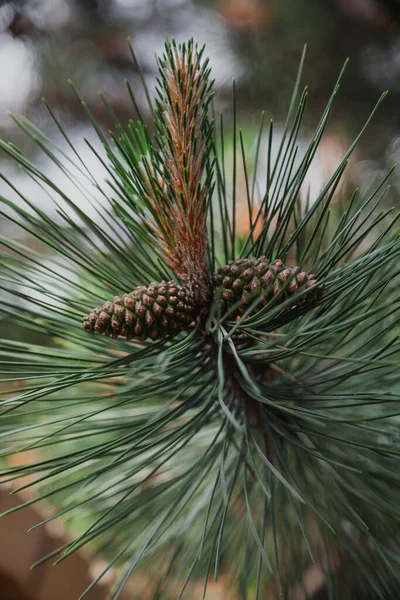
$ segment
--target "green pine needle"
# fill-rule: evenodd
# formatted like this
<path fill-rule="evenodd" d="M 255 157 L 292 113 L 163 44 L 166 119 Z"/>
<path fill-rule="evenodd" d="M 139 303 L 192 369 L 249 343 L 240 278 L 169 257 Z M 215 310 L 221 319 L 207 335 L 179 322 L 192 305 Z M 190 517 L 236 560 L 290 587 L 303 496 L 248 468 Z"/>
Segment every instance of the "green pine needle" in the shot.
<path fill-rule="evenodd" d="M 0 476 L 18 491 L 35 485 L 36 496 L 21 506 L 43 499 L 59 508 L 37 527 L 60 517 L 80 529 L 74 539 L 42 559 L 63 560 L 87 544 L 107 557 L 107 567 L 82 594 L 82 599 L 113 565 L 119 570 L 112 597 L 118 599 L 125 584 L 137 567 L 158 573 L 154 598 L 190 598 L 192 581 L 202 577 L 206 599 L 208 579 L 226 573 L 240 597 L 260 599 L 272 588 L 278 597 L 299 599 L 308 567 L 315 561 L 322 570 L 329 599 L 351 600 L 372 589 L 373 599 L 399 597 L 399 527 L 400 393 L 398 324 L 400 320 L 398 216 L 387 206 L 388 174 L 365 196 L 340 186 L 350 155 L 386 95 L 382 95 L 364 127 L 322 190 L 304 203 L 302 187 L 323 136 L 344 68 L 305 151 L 299 149 L 308 92 L 300 90 L 304 53 L 280 140 L 271 119 L 266 132 L 263 113 L 252 150 L 247 147 L 233 98 L 232 126 L 223 115 L 213 118 L 211 71 L 202 49 L 192 42 L 179 46 L 169 41 L 160 60 L 155 105 L 144 88 L 155 120 L 154 129 L 143 122 L 132 88 L 126 83 L 133 105 L 133 118 L 125 128 L 101 94 L 115 126 L 106 136 L 75 87 L 71 85 L 99 141 L 86 143 L 108 173 L 106 182 L 97 181 L 50 106 L 44 103 L 68 150 L 60 148 L 25 118 L 13 117 L 16 124 L 94 209 L 92 217 L 12 143 L 0 142 L 1 149 L 17 162 L 31 183 L 49 197 L 47 209 L 41 209 L 4 176 L 10 194 L 0 198 L 0 215 L 20 230 L 19 238 L 0 236 L 1 338 L 0 343 Z M 81 326 L 81 317 L 95 306 L 152 281 L 179 279 L 196 290 L 196 274 L 202 278 L 201 314 L 194 324 L 173 338 L 144 342 L 88 334 Z M 313 303 L 304 302 L 305 289 L 261 305 L 261 296 L 253 299 L 240 319 L 234 318 L 236 307 L 221 311 L 221 289 L 209 300 L 212 273 L 230 259 L 264 256 L 314 274 L 326 292 Z M 8 458 L 27 449 L 36 452 L 34 461 L 16 466 Z M 170 119 L 177 117 L 185 148 L 180 155 Z M 244 206 L 249 225 L 244 235 L 239 226 L 238 211 Z M 243 203 L 238 189 L 239 169 L 244 172 L 245 194 Z"/>

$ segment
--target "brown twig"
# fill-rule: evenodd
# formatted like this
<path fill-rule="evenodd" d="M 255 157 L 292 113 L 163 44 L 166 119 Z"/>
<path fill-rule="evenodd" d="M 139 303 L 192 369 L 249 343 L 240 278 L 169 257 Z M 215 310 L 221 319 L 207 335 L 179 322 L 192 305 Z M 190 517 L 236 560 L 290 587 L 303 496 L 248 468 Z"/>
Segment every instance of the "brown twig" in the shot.
<path fill-rule="evenodd" d="M 156 218 L 153 227 L 165 259 L 199 304 L 208 304 L 212 296 L 211 283 L 206 260 L 208 199 L 210 182 L 203 178 L 210 146 L 212 126 L 208 119 L 208 107 L 212 94 L 207 65 L 201 61 L 202 54 L 193 43 L 178 47 L 167 45 L 167 55 L 160 62 L 160 74 L 162 81 L 162 88 L 158 90 L 161 99 L 158 103 L 158 115 L 163 176 L 157 175 L 149 157 L 146 167 L 147 186 L 145 191 Z"/>

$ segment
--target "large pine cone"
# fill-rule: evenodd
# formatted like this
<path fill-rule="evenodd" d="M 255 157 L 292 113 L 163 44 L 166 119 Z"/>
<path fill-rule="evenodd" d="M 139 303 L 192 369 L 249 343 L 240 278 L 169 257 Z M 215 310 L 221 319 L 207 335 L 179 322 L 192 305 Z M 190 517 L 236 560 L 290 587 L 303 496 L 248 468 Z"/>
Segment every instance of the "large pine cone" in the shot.
<path fill-rule="evenodd" d="M 276 296 L 276 301 L 271 303 L 271 308 L 285 301 L 302 290 L 309 290 L 294 302 L 296 307 L 308 302 L 314 302 L 324 293 L 323 286 L 317 283 L 315 275 L 300 271 L 300 267 L 286 268 L 282 261 L 278 259 L 270 263 L 265 256 L 257 258 L 236 259 L 221 267 L 214 273 L 213 282 L 215 293 L 221 292 L 221 308 L 223 313 L 238 303 L 237 309 L 232 313 L 232 318 L 242 315 L 260 295 L 262 299 L 253 312 L 256 313 Z"/>
<path fill-rule="evenodd" d="M 83 328 L 91 333 L 95 332 L 113 337 L 122 336 L 129 340 L 133 338 L 143 341 L 148 337 L 153 340 L 166 337 L 172 337 L 190 325 L 194 317 L 194 305 L 193 301 L 186 291 L 174 281 L 163 281 L 159 283 L 151 283 L 148 287 L 139 286 L 131 292 L 114 298 L 114 302 L 106 302 L 101 308 L 96 308 L 87 316 L 83 318 Z"/>

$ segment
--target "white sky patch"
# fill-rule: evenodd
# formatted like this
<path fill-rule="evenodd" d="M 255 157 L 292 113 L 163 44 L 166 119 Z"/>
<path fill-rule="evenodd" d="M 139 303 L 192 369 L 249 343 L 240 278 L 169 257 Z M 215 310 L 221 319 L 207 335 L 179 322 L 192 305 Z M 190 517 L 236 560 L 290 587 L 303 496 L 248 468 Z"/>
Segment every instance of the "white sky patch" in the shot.
<path fill-rule="evenodd" d="M 11 109 L 15 113 L 24 112 L 27 106 L 37 95 L 40 89 L 40 79 L 37 67 L 35 64 L 35 54 L 32 47 L 29 43 L 13 37 L 7 33 L 3 33 L 0 37 L 0 125 L 5 127 L 11 123 L 7 112 Z"/>

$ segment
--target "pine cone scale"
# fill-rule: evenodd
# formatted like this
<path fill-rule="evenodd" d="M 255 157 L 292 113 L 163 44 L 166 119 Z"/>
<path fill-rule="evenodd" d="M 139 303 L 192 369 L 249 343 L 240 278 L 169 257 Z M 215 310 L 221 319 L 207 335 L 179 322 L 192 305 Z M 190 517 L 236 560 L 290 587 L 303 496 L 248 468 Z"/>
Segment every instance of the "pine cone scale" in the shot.
<path fill-rule="evenodd" d="M 194 302 L 185 289 L 173 282 L 162 281 L 160 284 L 152 283 L 149 287 L 139 286 L 130 293 L 115 297 L 114 302 L 106 301 L 102 307 L 96 308 L 88 315 L 83 318 L 82 327 L 89 332 L 103 334 L 114 337 L 122 336 L 129 340 L 133 338 L 143 341 L 148 337 L 153 340 L 175 335 L 190 325 L 194 319 L 195 313 Z"/>
<path fill-rule="evenodd" d="M 265 256 L 258 258 L 253 257 L 245 259 L 239 259 L 231 261 L 226 265 L 221 267 L 214 273 L 213 284 L 215 292 L 221 290 L 221 299 L 220 303 L 222 311 L 225 312 L 230 309 L 236 304 L 238 305 L 232 316 L 239 316 L 243 314 L 256 298 L 261 296 L 260 305 L 254 309 L 253 314 L 275 299 L 274 306 L 284 302 L 292 296 L 302 291 L 306 292 L 288 309 L 302 305 L 306 302 L 314 302 L 324 294 L 324 285 L 319 285 L 314 274 L 309 274 L 296 267 L 286 268 L 282 261 L 278 259 L 270 263 Z"/>

